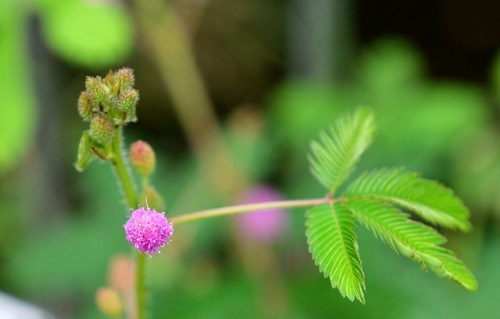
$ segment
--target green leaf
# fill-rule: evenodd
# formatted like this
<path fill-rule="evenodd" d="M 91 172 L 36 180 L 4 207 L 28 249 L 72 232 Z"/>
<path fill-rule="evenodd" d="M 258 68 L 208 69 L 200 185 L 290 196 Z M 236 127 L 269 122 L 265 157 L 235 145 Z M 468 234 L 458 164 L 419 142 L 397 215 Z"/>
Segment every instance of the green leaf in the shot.
<path fill-rule="evenodd" d="M 0 97 L 0 176 L 19 163 L 21 158 L 31 146 L 35 131 L 38 116 L 33 91 L 29 56 L 27 48 L 28 40 L 28 15 L 22 3 L 18 1 L 0 1 L 0 86 L 2 90 Z"/>
<path fill-rule="evenodd" d="M 402 213 L 397 209 L 373 200 L 362 200 L 356 199 L 347 201 L 346 205 L 360 222 L 372 231 L 395 250 L 415 261 L 419 263 L 423 270 L 427 271 L 427 266 L 438 275 L 456 282 L 469 290 L 477 290 L 477 284 L 476 280 L 472 274 L 462 262 L 456 258 L 452 252 L 439 246 L 445 243 L 446 239 L 438 233 L 432 228 L 409 219 L 407 214 Z"/>
<path fill-rule="evenodd" d="M 374 117 L 370 109 L 363 108 L 356 111 L 354 115 L 341 118 L 328 132 L 322 132 L 319 137 L 319 142 L 312 142 L 311 147 L 312 154 L 309 157 L 313 173 L 323 185 L 329 189 L 333 193 L 347 178 L 354 168 L 362 153 L 371 143 L 373 135 L 375 130 Z"/>
<path fill-rule="evenodd" d="M 351 211 L 341 204 L 338 203 L 333 205 L 324 204 L 311 208 L 307 213 L 306 227 L 307 227 L 306 235 L 308 239 L 309 249 L 313 256 L 315 262 L 326 277 L 329 277 L 333 288 L 337 288 L 343 297 L 348 297 L 352 302 L 355 298 L 363 303 L 365 302 L 364 295 L 365 286 L 364 275 L 359 254 L 356 234 L 355 229 L 356 227 L 354 217 Z"/>
<path fill-rule="evenodd" d="M 393 207 L 386 204 L 372 200 L 348 199 L 345 204 L 353 213 L 356 218 L 365 226 L 373 231 L 375 235 L 379 237 L 394 249 L 406 255 L 406 250 L 417 257 L 417 261 L 423 259 L 418 257 L 419 244 L 429 244 L 440 245 L 445 243 L 446 239 L 442 236 L 434 229 L 423 224 L 410 220 L 406 214 Z"/>
<path fill-rule="evenodd" d="M 433 224 L 453 229 L 459 229 L 463 231 L 468 231 L 472 228 L 469 219 L 470 213 L 459 198 L 454 195 L 453 191 L 436 182 L 420 178 L 417 173 L 405 172 L 401 169 L 381 169 L 362 174 L 361 176 L 350 185 L 346 192 L 346 197 L 353 197 L 363 199 L 375 199 L 401 207 L 417 214 L 425 220 Z"/>
<path fill-rule="evenodd" d="M 124 6 L 120 6 L 110 2 L 70 1 L 62 1 L 53 4 L 41 12 L 43 21 L 43 36 L 52 50 L 70 62 L 93 68 L 100 68 L 119 63 L 129 56 L 133 47 L 133 24 L 132 19 Z"/>
<path fill-rule="evenodd" d="M 465 288 L 471 291 L 476 291 L 478 287 L 477 281 L 474 276 L 461 260 L 459 260 L 452 251 L 438 246 L 430 245 L 424 249 L 423 252 L 430 268 L 440 276 L 456 282 L 463 286 Z"/>

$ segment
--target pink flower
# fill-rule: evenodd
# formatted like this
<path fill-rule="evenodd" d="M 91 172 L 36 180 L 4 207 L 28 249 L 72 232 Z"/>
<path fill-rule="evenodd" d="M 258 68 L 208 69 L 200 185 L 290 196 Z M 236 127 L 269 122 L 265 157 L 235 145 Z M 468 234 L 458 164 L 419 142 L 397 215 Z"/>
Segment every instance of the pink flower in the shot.
<path fill-rule="evenodd" d="M 140 207 L 132 213 L 129 219 L 124 225 L 127 240 L 137 249 L 141 252 L 152 255 L 159 251 L 159 249 L 168 243 L 173 233 L 173 224 L 168 222 L 168 221 L 164 214 L 148 208 Z"/>
<path fill-rule="evenodd" d="M 282 209 L 266 209 L 243 214 L 237 216 L 237 226 L 241 234 L 247 238 L 264 242 L 272 242 L 282 237 L 287 227 L 288 217 L 286 210 Z M 252 188 L 246 192 L 240 201 L 241 204 L 249 204 L 284 200 L 282 196 L 278 191 L 271 187 L 262 185 Z"/>

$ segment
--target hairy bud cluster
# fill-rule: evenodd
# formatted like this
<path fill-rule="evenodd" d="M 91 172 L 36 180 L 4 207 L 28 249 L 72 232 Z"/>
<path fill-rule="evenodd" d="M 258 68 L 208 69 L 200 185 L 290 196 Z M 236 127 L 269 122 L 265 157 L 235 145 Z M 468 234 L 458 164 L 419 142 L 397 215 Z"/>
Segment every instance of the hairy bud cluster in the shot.
<path fill-rule="evenodd" d="M 85 83 L 86 91 L 81 93 L 78 103 L 78 109 L 80 114 L 84 120 L 92 122 L 95 114 L 106 115 L 114 125 L 122 125 L 127 123 L 136 121 L 136 106 L 139 99 L 139 93 L 133 87 L 135 81 L 134 77 L 133 70 L 128 68 L 124 68 L 114 72 L 110 71 L 104 78 L 98 77 L 87 77 Z"/>
<path fill-rule="evenodd" d="M 139 92 L 133 88 L 135 80 L 133 70 L 129 68 L 123 68 L 114 72 L 110 71 L 103 79 L 99 76 L 86 78 L 85 85 L 86 90 L 81 93 L 78 100 L 78 111 L 80 115 L 85 121 L 90 122 L 90 128 L 83 135 L 79 147 L 76 166 L 78 170 L 83 170 L 88 164 L 94 155 L 104 158 L 99 152 L 104 150 L 106 145 L 111 144 L 116 131 L 117 127 L 137 120 L 136 113 L 136 106 L 139 99 Z"/>

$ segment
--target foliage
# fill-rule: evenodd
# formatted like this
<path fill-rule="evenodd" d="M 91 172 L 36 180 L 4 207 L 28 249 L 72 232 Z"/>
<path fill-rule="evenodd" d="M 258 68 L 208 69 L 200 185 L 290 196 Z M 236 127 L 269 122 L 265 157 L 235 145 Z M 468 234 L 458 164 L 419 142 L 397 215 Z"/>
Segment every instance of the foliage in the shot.
<path fill-rule="evenodd" d="M 22 5 L 14 1 L 3 1 L 0 5 L 0 47 L 0 87 L 4 88 L 0 97 L 0 108 L 2 112 L 0 119 L 0 176 L 12 168 L 29 147 L 34 134 L 37 112 L 29 75 L 29 63 L 24 36 L 29 33 L 25 24 L 29 17 L 23 10 Z"/>
<path fill-rule="evenodd" d="M 361 108 L 352 115 L 341 118 L 329 131 L 321 134 L 319 142 L 313 142 L 310 160 L 313 173 L 323 185 L 329 189 L 330 203 L 314 207 L 308 211 L 306 224 L 309 247 L 315 261 L 325 276 L 329 277 L 333 288 L 338 288 L 341 294 L 352 300 L 357 299 L 364 304 L 365 281 L 360 259 L 355 229 L 355 220 L 368 228 L 396 251 L 420 264 L 423 270 L 429 268 L 442 277 L 455 281 L 467 289 L 473 291 L 477 289 L 477 283 L 473 275 L 459 259 L 449 250 L 440 246 L 447 241 L 437 231 L 421 222 L 412 220 L 402 210 L 413 212 L 425 221 L 439 226 L 466 231 L 470 230 L 469 211 L 451 190 L 435 182 L 420 178 L 418 174 L 406 172 L 402 169 L 382 169 L 363 173 L 349 185 L 346 191 L 339 197 L 333 198 L 335 192 L 349 177 L 362 153 L 371 143 L 374 131 L 374 116 L 368 108 Z"/>

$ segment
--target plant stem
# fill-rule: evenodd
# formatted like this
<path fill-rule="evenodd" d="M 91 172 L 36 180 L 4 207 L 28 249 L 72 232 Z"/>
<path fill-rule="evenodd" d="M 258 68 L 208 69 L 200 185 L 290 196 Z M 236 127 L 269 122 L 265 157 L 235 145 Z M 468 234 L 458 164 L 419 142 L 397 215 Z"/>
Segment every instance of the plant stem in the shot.
<path fill-rule="evenodd" d="M 112 148 L 113 152 L 112 163 L 115 168 L 118 178 L 126 199 L 129 207 L 134 208 L 138 205 L 137 197 L 133 183 L 123 157 L 123 145 L 122 128 L 120 125 L 116 130 L 114 138 L 113 137 Z"/>
<path fill-rule="evenodd" d="M 128 206 L 135 209 L 138 205 L 138 199 L 130 173 L 125 163 L 123 156 L 123 143 L 122 128 L 120 125 L 116 130 L 112 145 L 112 149 L 113 153 L 112 162 L 117 174 L 119 182 L 124 193 Z M 136 311 L 137 315 L 136 319 L 142 319 L 146 318 L 145 295 L 145 269 L 146 255 L 142 253 L 137 253 L 136 262 Z"/>
<path fill-rule="evenodd" d="M 233 215 L 252 211 L 256 211 L 265 209 L 284 208 L 311 206 L 326 203 L 333 201 L 329 196 L 325 198 L 296 200 L 280 201 L 262 203 L 238 205 L 207 210 L 200 211 L 182 215 L 170 218 L 170 221 L 176 225 L 192 221 L 221 216 L 226 215 Z"/>
<path fill-rule="evenodd" d="M 147 318 L 146 311 L 146 300 L 145 285 L 146 287 L 145 278 L 145 274 L 146 254 L 137 251 L 136 260 L 136 299 L 137 315 L 137 319 L 142 319 Z"/>

